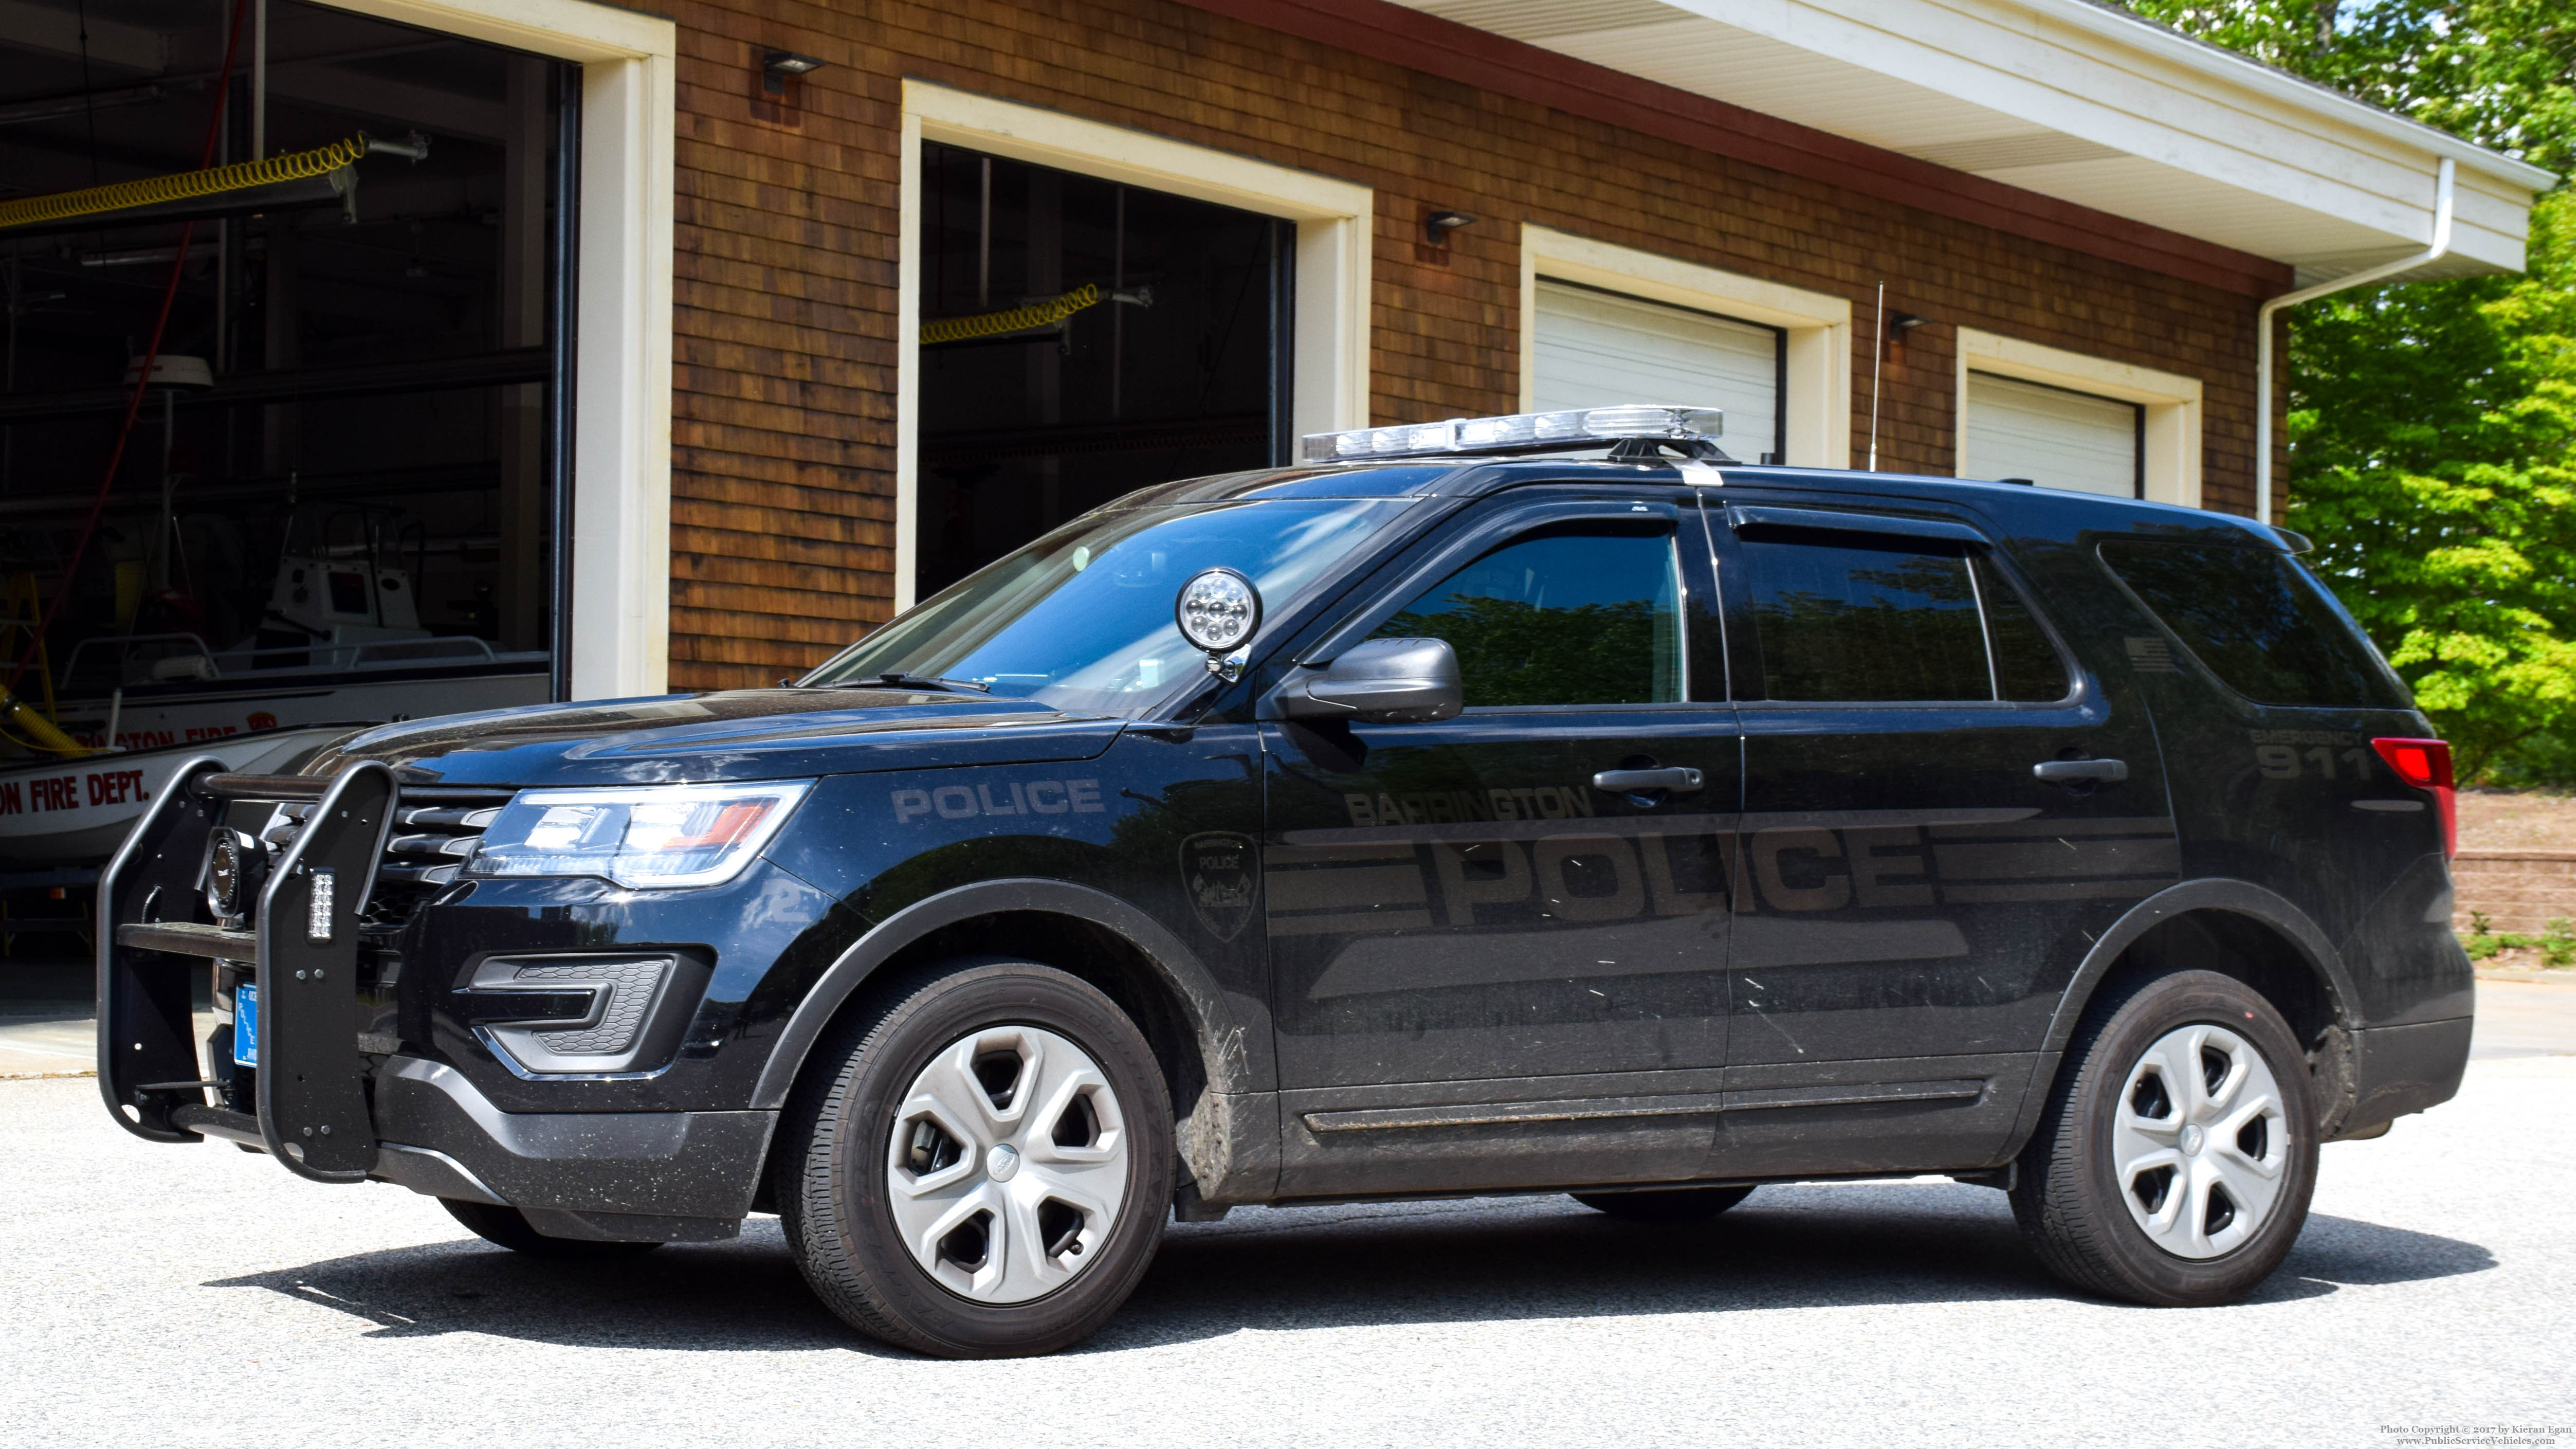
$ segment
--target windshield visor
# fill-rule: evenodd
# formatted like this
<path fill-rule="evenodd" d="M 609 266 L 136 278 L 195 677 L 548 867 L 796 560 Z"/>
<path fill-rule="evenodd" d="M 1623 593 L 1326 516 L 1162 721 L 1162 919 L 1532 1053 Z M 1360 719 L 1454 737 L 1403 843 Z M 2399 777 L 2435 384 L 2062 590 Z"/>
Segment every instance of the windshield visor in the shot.
<path fill-rule="evenodd" d="M 1174 614 L 1179 589 L 1201 570 L 1222 566 L 1243 573 L 1261 593 L 1265 618 L 1281 619 L 1356 556 L 1360 544 L 1400 515 L 1411 500 L 1293 500 L 1129 508 L 1082 518 L 944 590 L 806 677 L 809 687 L 863 681 L 889 673 L 971 681 L 998 695 L 1035 699 L 1064 711 L 1137 717 L 1206 673 L 1202 654 L 1181 638 Z"/>

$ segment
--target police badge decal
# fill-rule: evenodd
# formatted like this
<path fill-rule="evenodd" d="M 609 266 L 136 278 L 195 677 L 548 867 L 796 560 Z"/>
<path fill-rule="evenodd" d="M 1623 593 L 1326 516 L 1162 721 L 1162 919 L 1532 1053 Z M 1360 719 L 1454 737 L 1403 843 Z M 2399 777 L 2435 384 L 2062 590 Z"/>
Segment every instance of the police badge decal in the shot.
<path fill-rule="evenodd" d="M 1255 842 L 1247 836 L 1229 832 L 1210 832 L 1191 836 L 1181 844 L 1181 871 L 1184 887 L 1200 923 L 1221 941 L 1231 942 L 1250 920 L 1255 906 L 1257 887 Z"/>

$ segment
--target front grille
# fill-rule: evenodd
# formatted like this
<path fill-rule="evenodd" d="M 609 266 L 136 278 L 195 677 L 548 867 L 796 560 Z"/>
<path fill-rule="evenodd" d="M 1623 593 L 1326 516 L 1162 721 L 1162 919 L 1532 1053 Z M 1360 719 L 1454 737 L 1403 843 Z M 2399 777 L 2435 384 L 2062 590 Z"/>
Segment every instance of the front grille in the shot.
<path fill-rule="evenodd" d="M 502 794 L 491 803 L 447 802 L 413 804 L 411 792 L 405 792 L 396 810 L 394 833 L 389 839 L 378 879 L 384 883 L 440 886 L 453 882 L 489 825 L 498 817 L 509 796 Z"/>
<path fill-rule="evenodd" d="M 399 925 L 426 896 L 454 882 L 483 834 L 515 792 L 508 789 L 406 786 L 398 796 L 392 831 L 377 873 L 376 889 L 367 904 L 364 920 L 371 926 Z M 314 805 L 306 801 L 277 804 L 258 837 L 280 857 L 302 829 Z"/>

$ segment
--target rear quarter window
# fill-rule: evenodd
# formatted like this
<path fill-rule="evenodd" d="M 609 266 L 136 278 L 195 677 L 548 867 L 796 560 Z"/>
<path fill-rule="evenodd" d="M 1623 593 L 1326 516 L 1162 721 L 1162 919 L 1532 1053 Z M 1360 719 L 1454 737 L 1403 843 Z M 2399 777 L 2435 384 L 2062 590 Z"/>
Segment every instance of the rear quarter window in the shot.
<path fill-rule="evenodd" d="M 2317 581 L 2290 556 L 2270 549 L 2122 540 L 2100 544 L 2100 557 L 2150 611 L 2219 679 L 2251 700 L 2269 705 L 2392 708 L 2412 706 L 2403 687 Z"/>

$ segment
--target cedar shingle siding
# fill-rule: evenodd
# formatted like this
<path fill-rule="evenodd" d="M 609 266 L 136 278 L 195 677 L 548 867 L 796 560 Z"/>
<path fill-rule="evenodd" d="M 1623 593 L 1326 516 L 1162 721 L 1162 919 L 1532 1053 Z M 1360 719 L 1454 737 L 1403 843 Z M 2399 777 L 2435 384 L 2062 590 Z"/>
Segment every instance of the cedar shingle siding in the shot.
<path fill-rule="evenodd" d="M 1351 180 L 1376 188 L 1371 421 L 1386 422 L 1514 411 L 1518 403 L 1518 230 L 1522 221 L 1854 299 L 1855 460 L 1866 456 L 1871 289 L 1886 281 L 1889 307 L 1929 317 L 1886 367 L 1880 441 L 1882 467 L 1947 473 L 1952 460 L 1955 327 L 1962 325 L 2203 379 L 2205 504 L 2251 512 L 2253 296 L 2012 234 L 1604 123 L 1165 0 L 795 4 L 673 4 L 679 27 L 671 687 L 761 685 L 810 665 L 891 613 L 900 101 L 906 75 Z M 786 105 L 760 94 L 757 58 L 768 48 L 813 53 L 829 68 L 792 82 Z M 1438 251 L 1420 244 L 1423 213 L 1452 207 L 1482 218 Z"/>

